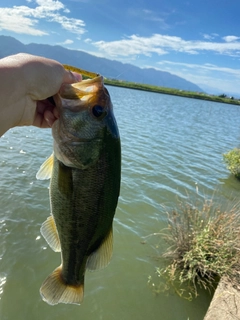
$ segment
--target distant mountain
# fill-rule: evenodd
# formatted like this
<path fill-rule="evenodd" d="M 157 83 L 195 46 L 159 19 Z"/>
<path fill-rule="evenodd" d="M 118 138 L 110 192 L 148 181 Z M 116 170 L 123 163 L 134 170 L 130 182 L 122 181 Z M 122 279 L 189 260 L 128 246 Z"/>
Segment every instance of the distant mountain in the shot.
<path fill-rule="evenodd" d="M 26 52 L 26 49 L 24 44 L 12 37 L 4 36 L 0 36 L 0 58 L 2 58 L 6 56 L 21 52 Z"/>
<path fill-rule="evenodd" d="M 66 49 L 60 46 L 54 46 L 39 44 L 31 44 L 25 45 L 19 41 L 12 37 L 4 36 L 0 36 L 0 58 L 13 54 L 23 52 L 38 55 L 57 60 L 63 64 L 67 64 L 90 71 L 99 73 L 106 77 L 115 79 L 160 86 L 184 90 L 202 92 L 203 90 L 193 83 L 170 73 L 157 70 L 153 68 L 147 68 L 143 69 L 130 64 L 125 64 L 118 61 L 101 58 L 82 51 Z"/>

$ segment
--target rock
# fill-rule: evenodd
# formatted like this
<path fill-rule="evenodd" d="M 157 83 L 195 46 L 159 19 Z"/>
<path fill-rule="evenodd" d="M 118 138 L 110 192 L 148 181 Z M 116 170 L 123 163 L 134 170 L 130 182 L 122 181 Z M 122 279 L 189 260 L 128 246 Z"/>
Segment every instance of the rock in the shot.
<path fill-rule="evenodd" d="M 212 300 L 204 320 L 240 320 L 240 292 L 239 288 L 235 288 L 230 282 L 223 278 L 220 281 L 215 292 Z"/>

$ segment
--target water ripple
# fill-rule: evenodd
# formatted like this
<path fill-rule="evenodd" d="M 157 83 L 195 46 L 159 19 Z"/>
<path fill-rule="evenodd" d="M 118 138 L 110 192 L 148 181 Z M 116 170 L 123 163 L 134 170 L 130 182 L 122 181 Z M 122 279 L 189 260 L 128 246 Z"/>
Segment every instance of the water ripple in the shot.
<path fill-rule="evenodd" d="M 176 314 L 181 315 L 178 320 L 192 319 L 201 320 L 209 303 L 209 295 L 202 294 L 197 303 L 187 304 L 173 294 L 169 299 L 162 295 L 156 298 L 146 288 L 147 276 L 153 272 L 156 263 L 150 257 L 153 253 L 147 245 L 140 244 L 142 237 L 160 230 L 166 223 L 166 209 L 175 207 L 177 198 L 185 199 L 193 195 L 201 197 L 215 197 L 216 201 L 232 203 L 239 195 L 239 182 L 229 175 L 222 160 L 222 154 L 239 145 L 240 130 L 239 126 L 240 110 L 238 106 L 221 104 L 120 88 L 109 87 L 122 140 L 122 177 L 121 194 L 114 224 L 114 252 L 113 259 L 109 267 L 99 272 L 87 274 L 86 297 L 82 307 L 57 306 L 58 308 L 51 308 L 41 301 L 38 291 L 42 281 L 60 263 L 59 256 L 50 250 L 39 231 L 41 224 L 49 215 L 48 181 L 36 181 L 35 175 L 42 162 L 52 153 L 52 140 L 50 130 L 41 130 L 29 127 L 12 129 L 1 138 L 0 148 L 1 152 L 0 164 L 1 172 L 0 191 L 1 197 L 0 230 L 1 239 L 0 258 L 1 263 L 0 278 L 0 318 L 9 320 L 16 319 L 21 320 L 40 319 L 63 320 L 67 318 L 102 319 L 108 320 L 131 319 L 155 319 L 160 313 L 163 319 L 176 320 Z M 12 309 L 12 301 L 18 301 Z"/>

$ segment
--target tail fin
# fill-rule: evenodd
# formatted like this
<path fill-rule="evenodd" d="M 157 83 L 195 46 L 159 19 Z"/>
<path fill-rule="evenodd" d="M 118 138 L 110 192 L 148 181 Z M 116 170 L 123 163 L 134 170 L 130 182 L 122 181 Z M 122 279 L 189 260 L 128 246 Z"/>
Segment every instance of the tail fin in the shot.
<path fill-rule="evenodd" d="M 83 284 L 76 286 L 70 286 L 65 284 L 61 276 L 61 270 L 62 270 L 61 266 L 54 270 L 52 274 L 49 275 L 43 283 L 40 289 L 40 293 L 44 301 L 51 305 L 55 305 L 59 303 L 74 304 L 81 304 L 83 300 L 84 290 L 84 284 Z"/>

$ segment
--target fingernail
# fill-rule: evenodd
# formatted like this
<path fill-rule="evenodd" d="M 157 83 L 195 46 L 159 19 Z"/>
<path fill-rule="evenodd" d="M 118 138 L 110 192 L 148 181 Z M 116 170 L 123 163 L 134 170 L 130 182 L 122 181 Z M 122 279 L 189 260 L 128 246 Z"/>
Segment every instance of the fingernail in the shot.
<path fill-rule="evenodd" d="M 82 80 L 82 75 L 75 72 L 71 72 L 71 73 L 73 77 L 76 81 L 77 82 L 83 81 Z"/>

